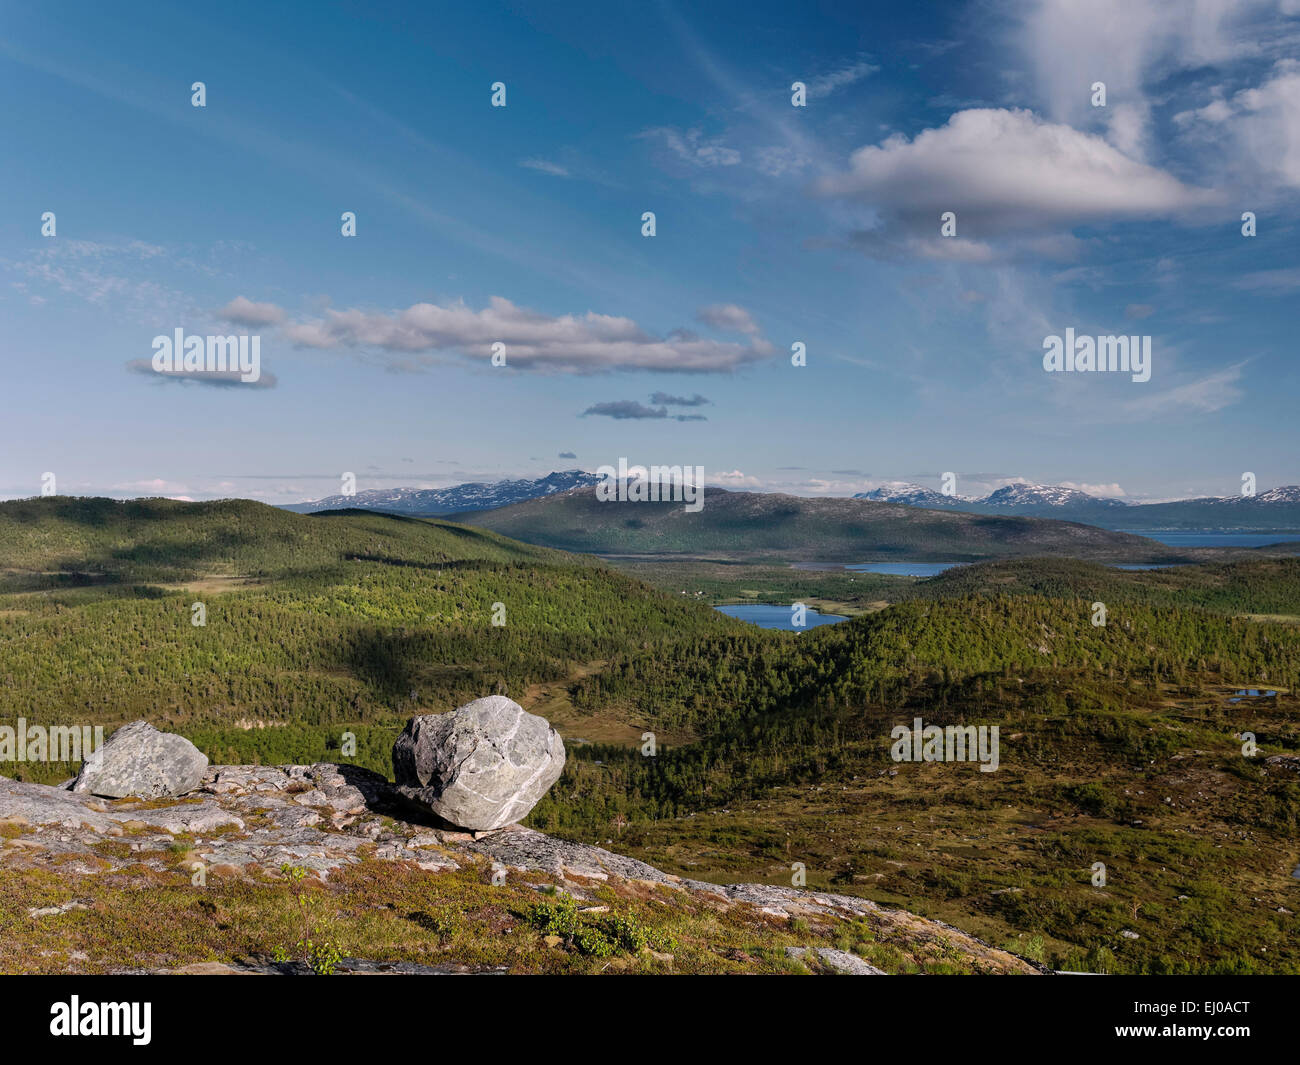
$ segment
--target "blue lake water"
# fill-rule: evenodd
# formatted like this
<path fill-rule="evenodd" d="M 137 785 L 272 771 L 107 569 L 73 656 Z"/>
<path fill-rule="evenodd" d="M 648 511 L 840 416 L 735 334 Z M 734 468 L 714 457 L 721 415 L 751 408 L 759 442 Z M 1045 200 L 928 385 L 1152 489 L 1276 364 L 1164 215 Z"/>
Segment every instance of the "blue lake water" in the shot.
<path fill-rule="evenodd" d="M 872 563 L 848 565 L 843 567 L 851 571 L 903 576 L 924 577 L 933 576 L 961 564 L 955 563 L 898 562 L 900 563 Z"/>
<path fill-rule="evenodd" d="M 1275 697 L 1278 693 L 1274 690 L 1250 689 L 1236 690 L 1235 697 L 1229 699 L 1229 703 L 1238 703 L 1244 698 Z"/>
<path fill-rule="evenodd" d="M 790 631 L 805 631 L 792 625 L 792 608 L 788 606 L 765 604 L 737 604 L 714 607 L 721 613 L 733 618 L 750 622 L 763 628 Z M 806 628 L 846 621 L 848 617 L 822 613 L 810 607 L 806 611 Z"/>
<path fill-rule="evenodd" d="M 1258 547 L 1291 541 L 1300 541 L 1300 532 L 1286 533 L 1252 533 L 1208 530 L 1152 531 L 1138 530 L 1116 530 L 1142 536 L 1170 546 L 1187 547 Z"/>

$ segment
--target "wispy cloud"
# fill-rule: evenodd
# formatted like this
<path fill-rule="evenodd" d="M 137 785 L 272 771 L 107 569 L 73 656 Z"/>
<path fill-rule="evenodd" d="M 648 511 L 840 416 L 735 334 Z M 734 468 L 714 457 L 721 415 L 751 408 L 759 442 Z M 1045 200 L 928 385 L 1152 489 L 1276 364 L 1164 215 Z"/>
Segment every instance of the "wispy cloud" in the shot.
<path fill-rule="evenodd" d="M 532 169 L 550 175 L 558 177 L 570 177 L 570 171 L 565 167 L 545 159 L 537 158 L 528 158 L 520 161 L 519 165 L 525 168 Z"/>
<path fill-rule="evenodd" d="M 824 98 L 841 89 L 851 85 L 879 71 L 879 67 L 863 60 L 857 60 L 812 78 L 806 82 L 807 96 L 811 99 Z"/>
<path fill-rule="evenodd" d="M 706 138 L 700 129 L 693 129 L 683 132 L 671 127 L 654 127 L 637 135 L 643 138 L 660 140 L 677 159 L 696 167 L 724 167 L 735 166 L 741 163 L 742 157 L 739 151 L 724 144 L 719 140 Z"/>

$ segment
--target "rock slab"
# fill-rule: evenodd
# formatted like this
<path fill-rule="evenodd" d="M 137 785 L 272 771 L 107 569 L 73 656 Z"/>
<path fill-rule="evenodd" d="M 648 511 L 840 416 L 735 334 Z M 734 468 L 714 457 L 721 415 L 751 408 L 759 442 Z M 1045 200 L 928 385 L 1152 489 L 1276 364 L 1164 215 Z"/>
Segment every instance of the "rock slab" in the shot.
<path fill-rule="evenodd" d="M 135 721 L 116 730 L 98 750 L 87 756 L 71 790 L 109 798 L 137 797 L 147 799 L 181 796 L 199 786 L 209 761 L 189 740 L 181 736 L 159 731 L 144 721 Z"/>
<path fill-rule="evenodd" d="M 393 764 L 398 791 L 407 801 L 456 826 L 475 831 L 493 831 L 520 820 L 532 809 L 562 772 L 566 754 L 561 737 L 544 718 L 528 713 L 514 701 L 502 696 L 491 696 L 473 701 L 449 713 L 413 717 L 393 747 Z"/>

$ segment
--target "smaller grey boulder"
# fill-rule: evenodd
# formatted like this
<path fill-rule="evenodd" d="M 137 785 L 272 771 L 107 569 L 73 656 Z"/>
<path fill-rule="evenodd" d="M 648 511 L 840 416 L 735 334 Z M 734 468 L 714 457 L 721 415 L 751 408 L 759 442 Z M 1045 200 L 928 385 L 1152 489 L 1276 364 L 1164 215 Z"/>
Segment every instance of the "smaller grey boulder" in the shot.
<path fill-rule="evenodd" d="M 561 774 L 566 757 L 562 739 L 544 718 L 527 713 L 516 703 L 501 695 L 477 699 L 449 713 L 413 717 L 393 747 L 393 763 L 398 792 L 409 802 L 457 826 L 476 831 L 492 831 L 518 821 L 529 812 Z"/>
<path fill-rule="evenodd" d="M 159 731 L 144 721 L 135 721 L 116 730 L 98 750 L 87 756 L 71 790 L 111 798 L 136 797 L 147 799 L 184 795 L 198 786 L 208 765 L 208 758 L 184 737 Z"/>

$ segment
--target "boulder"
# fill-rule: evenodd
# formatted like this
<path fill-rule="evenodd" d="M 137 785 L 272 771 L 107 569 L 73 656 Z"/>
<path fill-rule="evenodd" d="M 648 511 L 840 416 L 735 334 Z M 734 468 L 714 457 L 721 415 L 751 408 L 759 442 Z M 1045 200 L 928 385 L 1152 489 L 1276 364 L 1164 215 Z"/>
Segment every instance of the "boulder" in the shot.
<path fill-rule="evenodd" d="M 209 760 L 190 741 L 178 735 L 162 732 L 143 721 L 135 721 L 116 730 L 98 750 L 87 756 L 71 790 L 110 798 L 137 797 L 144 799 L 180 796 L 196 788 L 202 779 Z"/>
<path fill-rule="evenodd" d="M 397 790 L 407 801 L 456 826 L 475 831 L 494 831 L 522 819 L 560 776 L 566 755 L 561 737 L 544 718 L 527 713 L 515 702 L 503 696 L 491 696 L 473 701 L 449 713 L 413 717 L 393 747 L 393 761 Z"/>

